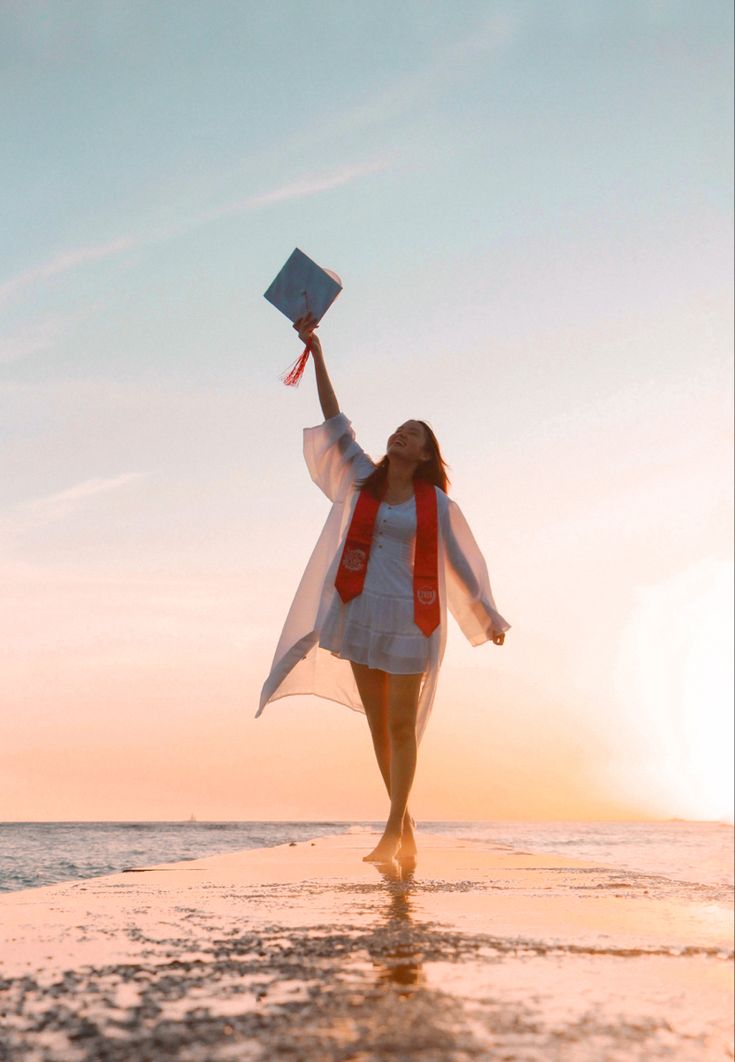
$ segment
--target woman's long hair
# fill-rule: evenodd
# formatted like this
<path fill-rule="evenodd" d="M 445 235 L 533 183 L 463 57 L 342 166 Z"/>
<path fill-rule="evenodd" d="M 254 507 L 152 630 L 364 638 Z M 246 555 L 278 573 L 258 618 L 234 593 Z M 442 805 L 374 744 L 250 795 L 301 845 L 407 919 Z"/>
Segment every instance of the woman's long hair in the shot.
<path fill-rule="evenodd" d="M 417 466 L 413 478 L 425 480 L 439 487 L 446 494 L 449 483 L 446 471 L 447 466 L 442 456 L 437 438 L 428 424 L 423 421 L 418 421 L 424 429 L 426 434 L 426 447 L 430 452 L 431 456 L 427 461 Z M 357 483 L 359 489 L 366 488 L 371 495 L 376 498 L 382 498 L 386 485 L 389 462 L 389 458 L 386 454 L 377 465 L 372 473 Z"/>

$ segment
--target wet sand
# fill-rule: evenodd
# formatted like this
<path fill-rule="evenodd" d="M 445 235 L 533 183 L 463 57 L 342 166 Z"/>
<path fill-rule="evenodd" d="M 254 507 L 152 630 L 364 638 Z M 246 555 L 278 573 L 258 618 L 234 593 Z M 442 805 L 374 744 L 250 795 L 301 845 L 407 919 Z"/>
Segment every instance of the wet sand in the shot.
<path fill-rule="evenodd" d="M 137 1062 L 293 1059 L 308 1062 L 519 1060 L 546 1062 L 732 1059 L 733 937 L 732 893 L 701 888 L 578 860 L 462 842 L 418 831 L 419 855 L 415 868 L 362 863 L 378 834 L 356 832 L 290 845 L 240 852 L 0 895 L 0 1060 Z"/>

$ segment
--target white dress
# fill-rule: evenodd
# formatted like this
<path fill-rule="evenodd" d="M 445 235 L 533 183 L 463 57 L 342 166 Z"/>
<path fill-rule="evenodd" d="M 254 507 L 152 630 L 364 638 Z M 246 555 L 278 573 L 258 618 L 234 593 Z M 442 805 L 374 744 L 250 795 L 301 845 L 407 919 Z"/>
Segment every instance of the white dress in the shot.
<path fill-rule="evenodd" d="M 311 694 L 341 703 L 357 712 L 365 714 L 350 663 L 340 652 L 348 651 L 344 635 L 352 637 L 363 608 L 374 608 L 369 626 L 378 643 L 359 638 L 359 651 L 384 653 L 394 669 L 401 650 L 400 639 L 413 636 L 404 607 L 409 569 L 406 563 L 407 538 L 415 536 L 415 528 L 399 530 L 398 507 L 392 507 L 391 546 L 376 550 L 379 556 L 387 552 L 393 560 L 402 557 L 402 563 L 373 564 L 373 576 L 368 584 L 375 543 L 372 548 L 365 583 L 380 600 L 365 598 L 361 604 L 341 611 L 334 581 L 359 491 L 355 485 L 376 467 L 357 442 L 351 423 L 342 412 L 315 427 L 304 429 L 304 455 L 310 475 L 331 502 L 329 514 L 303 574 L 277 644 L 270 672 L 263 685 L 256 719 L 270 702 L 289 696 Z M 422 672 L 417 713 L 417 737 L 420 742 L 433 707 L 439 670 L 445 647 L 448 609 L 472 645 L 483 644 L 511 627 L 496 609 L 485 560 L 457 503 L 436 486 L 438 518 L 440 624 L 428 639 L 422 634 L 426 647 L 426 657 L 419 669 L 415 658 L 406 663 L 410 673 Z M 379 625 L 387 617 L 384 591 L 387 586 L 403 587 L 403 594 L 396 595 L 396 611 L 389 623 L 388 646 L 381 647 Z M 415 501 L 405 507 L 415 520 Z M 381 617 L 377 627 L 373 623 L 375 616 Z M 492 690 L 490 677 L 485 688 Z"/>
<path fill-rule="evenodd" d="M 414 622 L 413 571 L 417 521 L 415 501 L 413 497 L 398 505 L 380 504 L 376 518 L 374 533 L 362 592 L 346 603 L 336 593 L 325 617 L 320 634 L 319 644 L 340 657 L 394 674 L 423 673 L 428 665 L 430 640 Z M 431 637 L 439 637 L 437 627 Z"/>

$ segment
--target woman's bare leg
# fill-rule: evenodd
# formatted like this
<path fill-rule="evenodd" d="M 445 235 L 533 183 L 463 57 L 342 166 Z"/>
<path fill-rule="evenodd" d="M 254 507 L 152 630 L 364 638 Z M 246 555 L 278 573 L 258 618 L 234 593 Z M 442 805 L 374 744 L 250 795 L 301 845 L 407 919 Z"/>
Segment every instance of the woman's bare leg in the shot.
<path fill-rule="evenodd" d="M 371 669 L 364 665 L 351 662 L 353 672 L 366 715 L 378 764 L 387 789 L 390 796 L 390 749 L 388 721 L 387 677 L 385 672 L 375 669 Z"/>
<path fill-rule="evenodd" d="M 392 859 L 401 847 L 405 854 L 410 854 L 407 837 L 402 845 L 407 804 L 415 774 L 417 754 L 416 721 L 421 674 L 408 675 L 389 675 L 388 680 L 388 728 L 390 743 L 390 784 L 391 808 L 383 836 L 373 852 L 365 858 L 372 861 L 380 861 Z"/>
<path fill-rule="evenodd" d="M 389 714 L 388 675 L 382 670 L 369 668 L 364 665 L 351 662 L 352 669 L 367 718 L 379 767 L 389 796 L 391 795 L 391 753 L 390 734 L 388 722 Z M 403 818 L 402 839 L 409 854 L 415 853 L 415 842 L 413 834 L 413 820 L 407 807 Z"/>

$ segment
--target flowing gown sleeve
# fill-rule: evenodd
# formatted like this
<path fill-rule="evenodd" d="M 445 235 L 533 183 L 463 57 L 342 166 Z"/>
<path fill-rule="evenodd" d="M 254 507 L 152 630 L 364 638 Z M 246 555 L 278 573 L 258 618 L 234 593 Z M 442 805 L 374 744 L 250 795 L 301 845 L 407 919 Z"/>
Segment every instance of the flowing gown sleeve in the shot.
<path fill-rule="evenodd" d="M 448 499 L 444 532 L 447 560 L 446 573 L 448 606 L 461 629 L 472 645 L 479 645 L 508 630 L 511 626 L 497 610 L 493 596 L 486 562 L 459 506 L 453 500 Z"/>
<path fill-rule="evenodd" d="M 315 427 L 303 429 L 303 453 L 311 477 L 333 504 L 307 564 L 288 613 L 274 656 L 270 672 L 262 688 L 257 718 L 270 701 L 295 694 L 312 694 L 342 703 L 357 711 L 364 711 L 349 662 L 336 657 L 318 645 L 321 622 L 335 592 L 333 567 L 336 563 L 343 534 L 357 496 L 353 484 L 373 472 L 375 465 L 356 441 L 352 424 L 342 412 Z"/>
<path fill-rule="evenodd" d="M 350 420 L 341 411 L 318 426 L 304 429 L 303 438 L 304 457 L 312 479 L 332 502 L 343 502 L 355 480 L 365 477 L 374 470 L 375 465 L 358 443 Z"/>

